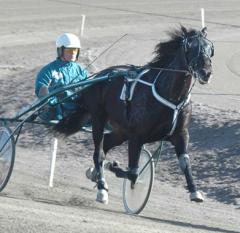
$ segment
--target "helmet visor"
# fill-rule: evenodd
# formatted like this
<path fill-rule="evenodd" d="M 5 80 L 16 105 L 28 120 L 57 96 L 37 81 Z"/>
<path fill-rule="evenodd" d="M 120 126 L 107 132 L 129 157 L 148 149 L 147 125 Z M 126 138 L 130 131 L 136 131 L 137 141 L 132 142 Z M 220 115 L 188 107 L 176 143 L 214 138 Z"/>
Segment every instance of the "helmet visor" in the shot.
<path fill-rule="evenodd" d="M 80 53 L 80 49 L 78 48 L 64 48 L 64 52 L 67 54 L 77 54 L 79 50 Z"/>

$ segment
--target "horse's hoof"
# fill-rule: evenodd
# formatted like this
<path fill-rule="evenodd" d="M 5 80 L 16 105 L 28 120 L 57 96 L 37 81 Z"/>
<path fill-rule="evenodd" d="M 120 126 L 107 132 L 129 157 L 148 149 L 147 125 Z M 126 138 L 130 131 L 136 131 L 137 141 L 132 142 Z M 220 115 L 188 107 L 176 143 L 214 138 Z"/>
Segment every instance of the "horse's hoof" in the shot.
<path fill-rule="evenodd" d="M 104 204 L 108 204 L 108 193 L 105 189 L 102 189 L 98 190 L 97 194 L 96 201 Z"/>
<path fill-rule="evenodd" d="M 197 191 L 196 192 L 192 192 L 190 195 L 190 200 L 192 201 L 199 202 L 203 202 L 204 201 L 203 194 L 202 196 L 201 192 Z"/>
<path fill-rule="evenodd" d="M 97 182 L 97 172 L 95 168 L 91 167 L 87 169 L 86 172 L 86 177 L 92 181 L 95 182 Z"/>

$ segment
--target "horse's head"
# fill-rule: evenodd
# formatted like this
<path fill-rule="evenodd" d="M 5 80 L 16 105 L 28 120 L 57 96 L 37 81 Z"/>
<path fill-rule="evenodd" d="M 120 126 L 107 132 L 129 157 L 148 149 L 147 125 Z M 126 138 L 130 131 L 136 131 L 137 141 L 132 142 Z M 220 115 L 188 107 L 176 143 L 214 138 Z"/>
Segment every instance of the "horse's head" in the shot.
<path fill-rule="evenodd" d="M 209 83 L 210 79 L 212 75 L 212 68 L 211 57 L 213 57 L 214 53 L 214 47 L 212 42 L 206 38 L 207 36 L 207 30 L 208 29 L 204 28 L 200 31 L 193 31 L 189 32 L 185 31 L 184 34 L 182 43 L 186 59 L 186 64 L 187 62 L 188 69 L 193 76 L 198 80 L 200 84 L 204 84 Z"/>

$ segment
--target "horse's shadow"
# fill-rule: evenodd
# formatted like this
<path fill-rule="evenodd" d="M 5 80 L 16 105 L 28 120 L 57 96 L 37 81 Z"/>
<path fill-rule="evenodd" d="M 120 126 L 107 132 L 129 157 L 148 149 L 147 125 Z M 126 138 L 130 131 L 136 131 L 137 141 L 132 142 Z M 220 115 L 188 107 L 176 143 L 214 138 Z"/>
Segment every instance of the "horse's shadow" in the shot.
<path fill-rule="evenodd" d="M 214 199 L 223 203 L 236 205 L 240 207 L 240 142 L 240 120 L 237 120 L 237 117 L 229 117 L 226 112 L 222 116 L 222 112 L 210 113 L 211 112 L 202 114 L 202 110 L 199 111 L 195 108 L 189 130 L 190 134 L 190 140 L 189 151 L 194 177 L 199 189 L 203 191 L 207 197 Z M 156 179 L 165 182 L 169 182 L 174 185 L 184 184 L 183 181 L 183 177 L 178 164 L 173 147 L 168 143 L 164 143 L 161 159 L 156 169 Z M 150 143 L 150 150 L 153 152 L 156 145 Z"/>
<path fill-rule="evenodd" d="M 206 192 L 208 196 L 213 198 L 221 202 L 229 204 L 235 204 L 239 205 L 240 195 L 240 156 L 239 158 L 240 150 L 240 120 L 227 121 L 221 119 L 221 113 L 214 117 L 213 121 L 206 123 L 208 119 L 201 119 L 196 116 L 193 116 L 190 130 L 191 139 L 190 140 L 191 144 L 190 149 L 196 156 L 193 166 L 193 170 L 197 173 L 197 177 L 200 182 L 201 189 Z M 216 120 L 220 119 L 220 121 Z"/>

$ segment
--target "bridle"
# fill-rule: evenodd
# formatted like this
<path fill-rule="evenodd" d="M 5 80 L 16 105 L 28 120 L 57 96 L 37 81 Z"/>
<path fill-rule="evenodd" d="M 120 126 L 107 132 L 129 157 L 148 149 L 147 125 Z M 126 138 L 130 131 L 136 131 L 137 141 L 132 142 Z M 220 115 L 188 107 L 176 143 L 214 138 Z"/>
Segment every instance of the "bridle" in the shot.
<path fill-rule="evenodd" d="M 188 74 L 192 76 L 201 82 L 204 82 L 199 75 L 197 71 L 198 63 L 199 58 L 201 54 L 206 57 L 210 59 L 214 54 L 214 47 L 212 42 L 203 36 L 201 32 L 196 33 L 198 34 L 188 37 L 186 36 L 182 37 L 182 41 L 181 42 L 182 44 L 181 49 L 183 49 L 185 63 L 186 65 L 186 69 L 180 69 L 182 70 L 177 69 L 154 67 L 148 65 L 146 66 L 152 70 L 159 70 L 160 72 L 157 76 L 159 76 L 161 72 L 162 71 L 176 72 Z M 196 56 L 192 57 L 190 61 L 187 57 L 187 54 L 191 48 L 190 49 L 190 44 L 191 43 L 188 41 L 192 39 L 196 39 L 198 40 L 198 44 Z M 170 63 L 168 67 L 172 65 Z"/>
<path fill-rule="evenodd" d="M 198 34 L 188 37 L 183 37 L 182 44 L 185 56 L 186 63 L 187 65 L 187 69 L 192 76 L 199 80 L 199 82 L 206 83 L 206 81 L 202 80 L 200 76 L 197 71 L 199 57 L 202 55 L 206 57 L 211 61 L 211 59 L 210 59 L 214 54 L 214 47 L 212 42 L 205 37 L 203 35 L 201 32 L 196 33 Z M 196 56 L 192 57 L 193 58 L 189 61 L 187 57 L 187 54 L 190 48 L 190 44 L 189 40 L 197 40 L 198 42 L 197 51 Z"/>

